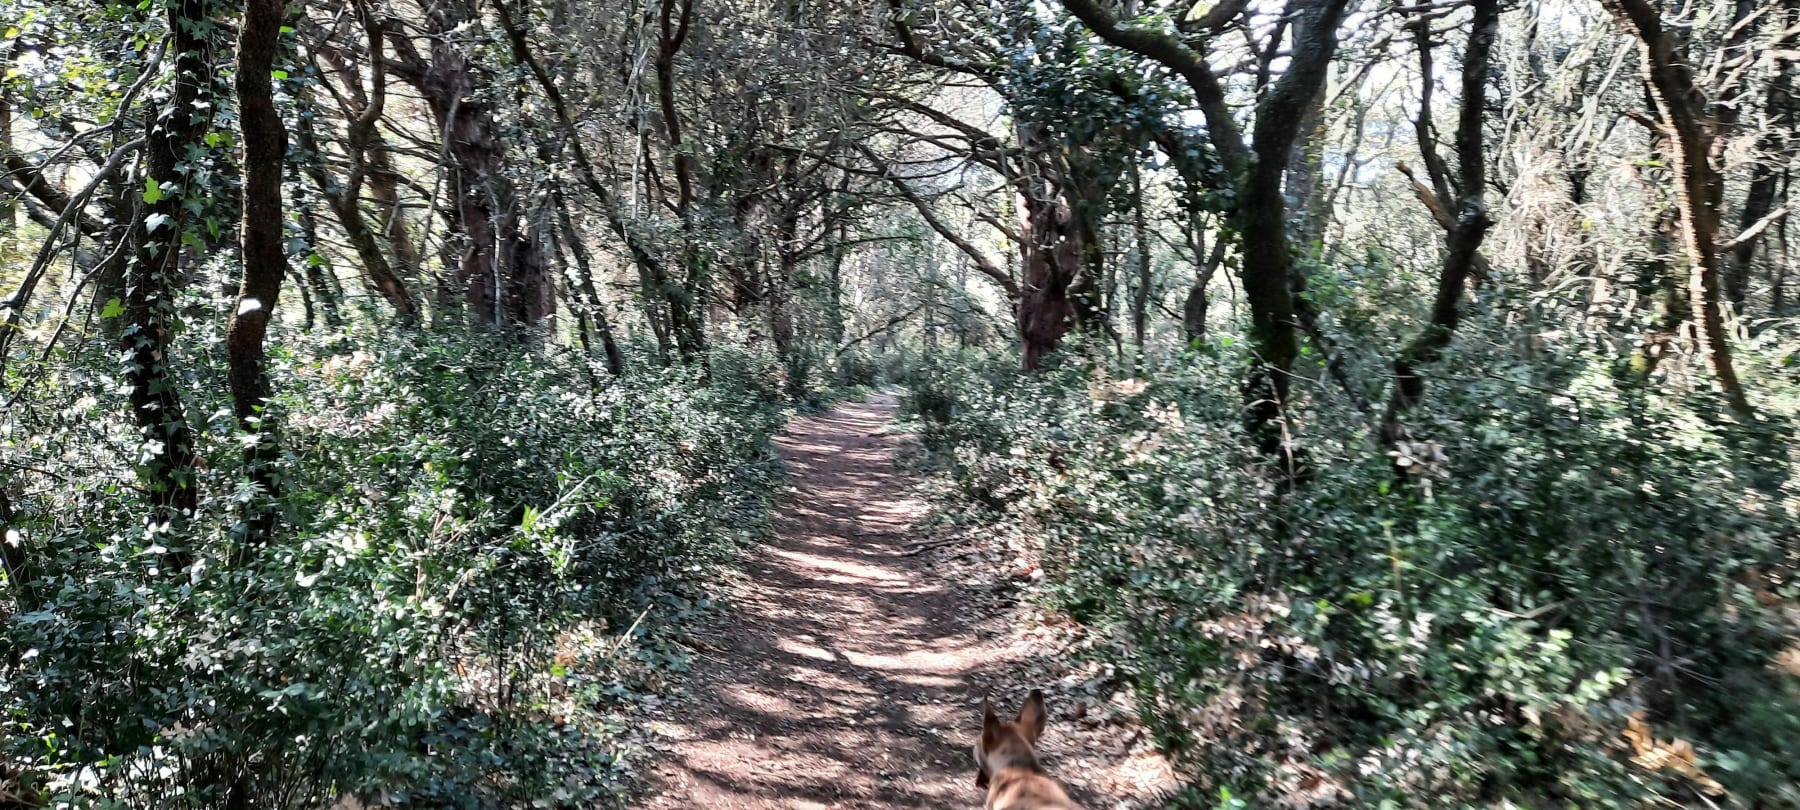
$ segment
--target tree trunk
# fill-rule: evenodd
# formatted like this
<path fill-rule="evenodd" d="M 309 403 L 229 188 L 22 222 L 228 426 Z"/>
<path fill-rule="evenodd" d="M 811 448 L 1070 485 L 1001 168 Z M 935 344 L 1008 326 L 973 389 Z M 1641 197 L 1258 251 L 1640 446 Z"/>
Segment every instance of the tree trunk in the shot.
<path fill-rule="evenodd" d="M 402 324 L 416 324 L 419 316 L 419 307 L 415 296 L 401 277 L 395 273 L 373 227 L 369 225 L 360 207 L 361 172 L 353 168 L 347 182 L 341 184 L 325 164 L 326 157 L 317 138 L 315 123 L 317 114 L 308 92 L 301 97 L 301 108 L 296 133 L 301 149 L 301 162 L 346 235 L 370 284 L 394 309 Z M 357 137 L 354 133 L 346 148 L 352 155 L 353 163 L 362 159 Z M 303 209 L 303 216 L 312 217 L 309 209 Z"/>
<path fill-rule="evenodd" d="M 243 217 L 241 231 L 242 278 L 236 304 L 228 323 L 225 338 L 233 408 L 240 429 L 255 437 L 245 445 L 246 466 L 251 478 L 271 494 L 277 494 L 271 464 L 278 455 L 276 422 L 266 409 L 272 390 L 266 367 L 265 340 L 286 271 L 281 190 L 287 141 L 285 128 L 276 107 L 271 79 L 285 8 L 285 0 L 249 0 L 241 27 L 236 85 L 244 151 Z M 272 525 L 273 511 L 265 509 L 251 524 L 263 536 Z"/>
<path fill-rule="evenodd" d="M 1688 290 L 1701 353 L 1729 407 L 1742 415 L 1752 410 L 1738 377 L 1724 327 L 1718 243 L 1723 181 L 1713 161 L 1717 132 L 1709 119 L 1704 100 L 1672 35 L 1664 29 L 1660 14 L 1645 0 L 1602 0 L 1619 25 L 1643 44 L 1645 74 L 1650 92 L 1663 119 L 1662 126 L 1667 130 L 1670 167 L 1676 179 L 1675 198 L 1681 217 L 1681 235 L 1689 257 Z"/>
<path fill-rule="evenodd" d="M 1140 172 L 1134 162 L 1131 168 L 1133 225 L 1137 264 L 1137 276 L 1131 304 L 1133 343 L 1139 354 L 1141 363 L 1148 333 L 1148 305 L 1150 298 L 1153 277 L 1149 238 Z M 1200 296 L 1204 307 L 1204 290 Z"/>
<path fill-rule="evenodd" d="M 475 70 L 455 40 L 459 29 L 474 17 L 473 10 L 460 1 L 431 4 L 425 19 L 431 46 L 429 63 L 424 64 L 406 37 L 391 37 L 404 68 L 399 72 L 423 94 L 439 128 L 449 160 L 450 184 L 457 194 L 455 210 L 465 242 L 452 280 L 455 291 L 478 320 L 503 331 L 535 329 L 555 313 L 555 294 L 541 230 L 529 227 L 516 189 L 506 170 L 506 149 L 489 103 L 478 90 Z"/>
<path fill-rule="evenodd" d="M 667 277 L 656 280 L 667 303 L 671 327 L 678 351 L 684 363 L 705 362 L 704 294 L 707 284 L 706 262 L 701 253 L 694 186 L 697 171 L 695 155 L 684 138 L 680 113 L 675 100 L 674 61 L 684 44 L 692 24 L 695 0 L 662 0 L 659 46 L 655 64 L 659 103 L 664 127 L 672 154 L 677 184 L 677 212 L 682 221 L 683 237 L 682 257 L 686 278 L 678 281 Z"/>
<path fill-rule="evenodd" d="M 1460 113 L 1455 143 L 1459 174 L 1457 212 L 1448 236 L 1446 255 L 1441 266 L 1430 321 L 1393 361 L 1394 383 L 1380 434 L 1386 444 L 1405 438 L 1401 418 L 1422 400 L 1425 382 L 1417 367 L 1436 360 L 1451 340 L 1459 322 L 1461 301 L 1467 280 L 1474 270 L 1478 249 L 1492 223 L 1488 217 L 1484 200 L 1487 184 L 1483 126 L 1485 121 L 1489 62 L 1498 29 L 1500 11 L 1499 0 L 1472 0 L 1474 14 L 1461 72 Z M 1421 47 L 1430 49 L 1429 39 L 1421 39 Z M 1422 82 L 1429 85 L 1434 79 L 1425 75 Z M 1449 188 L 1447 179 L 1440 184 Z"/>
<path fill-rule="evenodd" d="M 591 260 L 581 234 L 575 227 L 562 194 L 557 190 L 553 201 L 565 239 L 575 260 L 578 276 L 577 283 L 581 294 L 583 314 L 591 318 L 601 343 L 609 374 L 615 378 L 623 376 L 625 369 L 625 359 L 613 332 L 606 310 L 606 303 L 594 279 Z"/>
<path fill-rule="evenodd" d="M 416 282 L 420 269 L 420 260 L 408 227 L 398 193 L 399 175 L 394 168 L 391 152 L 381 138 L 377 137 L 369 152 L 369 171 L 368 182 L 371 197 L 376 205 L 375 213 L 379 223 L 378 236 L 395 260 L 397 274 L 406 283 Z"/>
<path fill-rule="evenodd" d="M 1227 243 L 1223 238 L 1216 239 L 1209 253 L 1204 248 L 1203 223 L 1198 215 L 1190 213 L 1190 231 L 1188 241 L 1197 262 L 1195 279 L 1184 301 L 1183 316 L 1184 339 L 1189 346 L 1204 338 L 1207 329 L 1209 304 L 1208 289 L 1213 278 L 1223 262 Z"/>
<path fill-rule="evenodd" d="M 133 235 L 133 258 L 126 270 L 120 341 L 130 410 L 144 442 L 138 466 L 138 481 L 153 509 L 151 524 L 179 524 L 194 514 L 198 504 L 194 431 L 187 418 L 179 384 L 170 367 L 173 335 L 176 328 L 175 297 L 179 288 L 184 234 L 196 225 L 183 201 L 203 198 L 208 190 L 190 186 L 182 169 L 187 156 L 204 148 L 204 137 L 211 121 L 193 111 L 218 107 L 210 99 L 212 68 L 203 31 L 210 29 L 214 7 L 210 0 L 177 0 L 167 5 L 174 63 L 172 85 L 165 103 L 151 102 L 146 115 L 145 184 L 159 189 L 156 199 L 145 203 L 143 220 Z M 191 554 L 171 554 L 170 564 L 180 568 L 191 560 Z"/>
<path fill-rule="evenodd" d="M 1299 135 L 1290 152 L 1285 182 L 1285 190 L 1291 219 L 1295 222 L 1294 242 L 1304 255 L 1317 257 L 1322 249 L 1321 241 L 1330 212 L 1324 204 L 1324 185 L 1321 181 L 1325 132 L 1324 104 L 1326 94 L 1322 84 L 1307 103 L 1299 125 Z"/>
<path fill-rule="evenodd" d="M 1781 196 L 1781 174 L 1795 133 L 1797 109 L 1793 89 L 1794 66 L 1792 60 L 1782 59 L 1769 81 L 1764 107 L 1770 114 L 1772 126 L 1764 130 L 1757 141 L 1758 158 L 1753 164 L 1752 175 L 1739 221 L 1741 233 L 1755 226 L 1773 211 Z M 1744 239 L 1732 252 L 1732 259 L 1724 280 L 1725 296 L 1739 313 L 1744 312 L 1761 237 Z M 1800 0 L 1785 0 L 1783 5 L 1785 13 L 1776 18 L 1776 24 L 1784 34 L 1772 47 L 1776 52 L 1791 53 L 1800 42 L 1800 31 L 1796 27 L 1796 17 L 1800 15 Z"/>
<path fill-rule="evenodd" d="M 1027 215 L 1021 231 L 1023 239 L 1020 246 L 1022 274 L 1021 295 L 1017 303 L 1018 319 L 1022 343 L 1022 365 L 1027 370 L 1037 370 L 1046 356 L 1056 350 L 1073 325 L 1076 307 L 1069 294 L 1081 253 L 1079 234 L 1071 230 L 1070 211 L 1065 202 L 1051 189 L 1033 188 L 1023 198 Z"/>
<path fill-rule="evenodd" d="M 305 327 L 310 330 L 314 326 L 311 312 L 316 309 L 329 329 L 341 328 L 340 296 L 327 276 L 334 275 L 320 247 L 317 218 L 299 175 L 298 161 L 290 164 L 292 194 L 295 198 L 300 232 L 308 253 L 302 259 L 304 284 L 301 289 L 310 293 L 309 299 L 313 302 Z"/>
<path fill-rule="evenodd" d="M 1292 260 L 1282 177 L 1309 103 L 1318 95 L 1337 44 L 1337 28 L 1345 10 L 1346 0 L 1293 0 L 1287 10 L 1297 17 L 1286 70 L 1256 104 L 1253 139 L 1247 144 L 1223 85 L 1201 52 L 1169 32 L 1122 24 L 1096 0 L 1063 0 L 1063 5 L 1105 40 L 1165 64 L 1188 82 L 1207 125 L 1208 135 L 1227 171 L 1237 201 L 1232 216 L 1240 235 L 1241 281 L 1251 312 L 1250 342 L 1255 354 L 1255 366 L 1244 385 L 1247 427 L 1264 453 L 1273 456 L 1291 456 L 1282 422 L 1289 398 L 1291 368 L 1298 354 L 1295 305 L 1291 279 Z"/>

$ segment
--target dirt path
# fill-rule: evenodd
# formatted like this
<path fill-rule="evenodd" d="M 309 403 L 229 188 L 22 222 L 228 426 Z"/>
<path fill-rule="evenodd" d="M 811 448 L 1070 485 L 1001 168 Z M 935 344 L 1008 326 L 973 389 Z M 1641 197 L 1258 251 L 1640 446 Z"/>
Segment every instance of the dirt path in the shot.
<path fill-rule="evenodd" d="M 777 510 L 777 539 L 745 564 L 747 583 L 733 598 L 731 623 L 706 634 L 705 642 L 715 648 L 696 659 L 689 694 L 668 723 L 654 728 L 667 750 L 656 755 L 655 795 L 642 806 L 651 808 L 770 809 L 973 808 L 981 804 L 968 751 L 980 696 L 1008 668 L 1010 651 L 969 624 L 957 586 L 933 572 L 924 555 L 907 556 L 908 528 L 927 508 L 907 495 L 911 481 L 893 464 L 899 439 L 882 431 L 892 417 L 892 402 L 844 405 L 825 415 L 795 421 L 776 439 L 793 479 Z"/>

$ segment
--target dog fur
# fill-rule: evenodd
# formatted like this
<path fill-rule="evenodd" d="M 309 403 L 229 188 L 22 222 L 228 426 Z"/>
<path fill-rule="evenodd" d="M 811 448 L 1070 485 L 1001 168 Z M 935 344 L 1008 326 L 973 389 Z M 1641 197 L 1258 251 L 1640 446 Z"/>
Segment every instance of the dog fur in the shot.
<path fill-rule="evenodd" d="M 982 729 L 974 750 L 978 771 L 976 787 L 988 790 L 985 810 L 1081 810 L 1069 798 L 1061 785 L 1044 771 L 1036 757 L 1036 745 L 1047 725 L 1047 715 L 1042 691 L 1032 690 L 1013 721 L 1000 721 L 989 701 L 984 697 Z"/>

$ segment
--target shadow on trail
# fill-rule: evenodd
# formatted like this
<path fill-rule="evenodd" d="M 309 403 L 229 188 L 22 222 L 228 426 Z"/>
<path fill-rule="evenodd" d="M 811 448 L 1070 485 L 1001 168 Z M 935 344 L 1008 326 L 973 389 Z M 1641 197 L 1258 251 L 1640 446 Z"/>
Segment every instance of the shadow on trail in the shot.
<path fill-rule="evenodd" d="M 898 439 L 880 433 L 894 412 L 890 403 L 845 405 L 825 415 L 796 421 L 776 440 L 791 475 L 792 490 L 779 504 L 774 541 L 744 565 L 750 584 L 733 602 L 732 624 L 706 639 L 718 649 L 698 657 L 688 699 L 667 731 L 671 750 L 657 761 L 655 808 L 759 809 L 976 807 L 981 804 L 968 751 L 982 690 L 1008 665 L 1007 651 L 977 637 L 959 611 L 956 587 L 936 576 L 921 558 L 905 556 L 908 527 L 924 513 L 924 505 L 906 496 L 910 482 L 893 464 Z"/>

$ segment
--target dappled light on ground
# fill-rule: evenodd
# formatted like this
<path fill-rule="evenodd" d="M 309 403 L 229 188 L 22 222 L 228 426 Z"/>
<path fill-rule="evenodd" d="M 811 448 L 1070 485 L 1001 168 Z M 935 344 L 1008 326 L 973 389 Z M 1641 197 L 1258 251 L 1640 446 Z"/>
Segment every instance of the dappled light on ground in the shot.
<path fill-rule="evenodd" d="M 973 807 L 981 803 L 967 753 L 982 688 L 1009 665 L 1008 648 L 970 628 L 954 585 L 931 573 L 921 558 L 905 556 L 908 528 L 926 508 L 906 494 L 910 483 L 892 464 L 897 440 L 883 431 L 893 411 L 890 404 L 845 405 L 825 416 L 796 421 L 777 441 L 792 477 L 792 489 L 779 506 L 776 540 L 746 563 L 747 586 L 733 600 L 735 619 L 706 638 L 715 649 L 700 655 L 688 700 L 661 733 L 668 749 L 658 754 L 655 777 L 661 789 L 648 808 L 770 809 Z"/>

